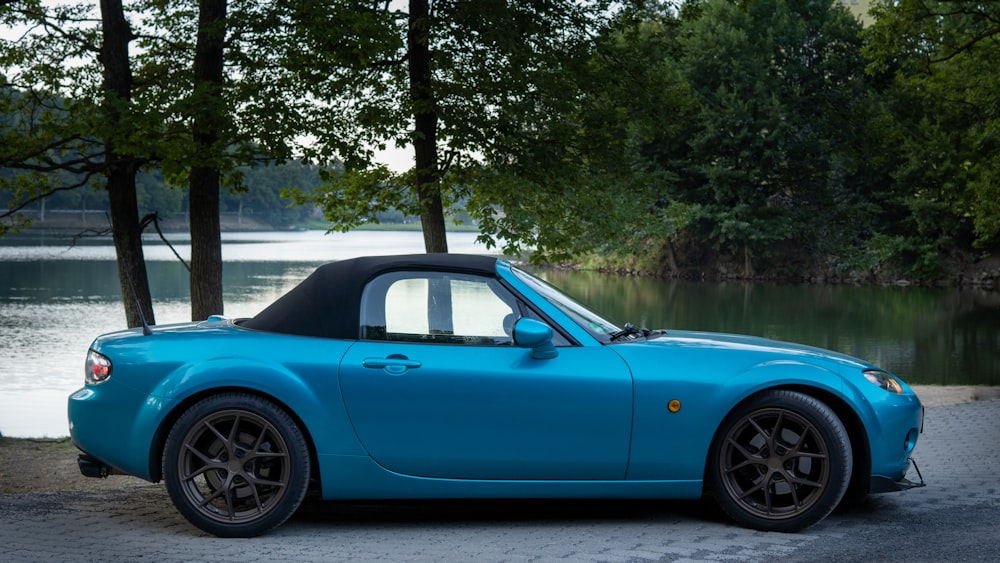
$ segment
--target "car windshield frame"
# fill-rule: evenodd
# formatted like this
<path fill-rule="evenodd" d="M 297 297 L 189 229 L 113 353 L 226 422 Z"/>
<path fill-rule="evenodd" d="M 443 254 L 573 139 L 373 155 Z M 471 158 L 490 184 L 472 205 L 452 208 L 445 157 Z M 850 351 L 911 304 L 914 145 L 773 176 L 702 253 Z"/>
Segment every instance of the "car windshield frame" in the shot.
<path fill-rule="evenodd" d="M 518 279 L 527 284 L 530 288 L 600 342 L 607 344 L 612 342 L 612 334 L 619 332 L 623 329 L 605 319 L 576 300 L 561 291 L 550 283 L 519 268 L 511 266 L 511 270 Z"/>

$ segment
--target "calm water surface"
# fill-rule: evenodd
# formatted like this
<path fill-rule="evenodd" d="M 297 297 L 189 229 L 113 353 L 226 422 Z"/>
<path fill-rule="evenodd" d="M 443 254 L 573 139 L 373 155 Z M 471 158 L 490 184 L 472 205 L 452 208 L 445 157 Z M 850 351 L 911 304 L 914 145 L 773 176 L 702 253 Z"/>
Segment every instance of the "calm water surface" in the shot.
<path fill-rule="evenodd" d="M 898 373 L 911 383 L 1000 385 L 1000 293 L 940 289 L 670 282 L 578 272 L 546 272 L 542 275 L 613 321 L 651 327 L 746 333 L 826 347 L 867 359 Z M 6 436 L 67 436 L 66 397 L 83 384 L 83 357 L 94 336 L 125 326 L 111 240 L 92 241 L 69 248 L 68 240 L 37 237 L 0 238 L 0 362 L 7 368 L 0 382 L 0 433 Z M 363 255 L 423 252 L 422 236 L 417 232 L 360 232 L 327 235 L 314 232 L 226 233 L 223 246 L 225 314 L 235 317 L 252 316 L 297 283 L 321 263 Z M 190 320 L 188 273 L 160 241 L 150 237 L 145 246 L 157 324 Z M 484 253 L 490 252 L 474 242 L 475 233 L 451 233 L 448 238 L 451 252 Z M 190 256 L 184 240 L 172 235 L 182 256 Z"/>

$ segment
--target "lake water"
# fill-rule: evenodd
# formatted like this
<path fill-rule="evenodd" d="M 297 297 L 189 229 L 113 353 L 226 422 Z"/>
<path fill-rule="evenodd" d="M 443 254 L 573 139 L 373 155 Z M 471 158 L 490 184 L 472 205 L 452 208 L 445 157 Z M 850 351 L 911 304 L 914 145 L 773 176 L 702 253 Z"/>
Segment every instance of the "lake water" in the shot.
<path fill-rule="evenodd" d="M 675 282 L 583 272 L 546 271 L 541 274 L 611 320 L 640 326 L 745 333 L 821 346 L 865 358 L 895 372 L 911 383 L 1000 385 L 1000 293 L 945 289 Z M 90 240 L 70 248 L 68 240 L 29 236 L 0 238 L 0 361 L 6 369 L 0 381 L 0 433 L 6 436 L 59 437 L 68 434 L 65 412 L 66 397 L 83 384 L 83 358 L 92 339 L 99 334 L 125 327 L 113 249 L 110 239 Z M 296 284 L 321 263 L 363 255 L 423 252 L 420 232 L 359 231 L 346 234 L 313 232 L 225 233 L 223 242 L 225 315 L 236 317 L 252 316 Z M 182 322 L 190 319 L 188 273 L 158 238 L 148 238 L 145 249 L 157 324 Z M 448 246 L 452 252 L 489 253 L 470 233 L 450 233 Z M 190 252 L 182 235 L 169 235 L 185 260 Z"/>

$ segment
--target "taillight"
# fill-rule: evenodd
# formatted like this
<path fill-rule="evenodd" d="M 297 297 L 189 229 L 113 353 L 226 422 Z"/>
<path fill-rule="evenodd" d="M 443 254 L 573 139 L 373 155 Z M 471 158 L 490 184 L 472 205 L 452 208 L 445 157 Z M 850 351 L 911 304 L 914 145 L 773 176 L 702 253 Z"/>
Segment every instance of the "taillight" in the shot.
<path fill-rule="evenodd" d="M 112 364 L 110 359 L 103 355 L 93 350 L 89 350 L 86 360 L 85 369 L 85 376 L 87 384 L 95 384 L 100 383 L 108 379 L 112 372 Z"/>

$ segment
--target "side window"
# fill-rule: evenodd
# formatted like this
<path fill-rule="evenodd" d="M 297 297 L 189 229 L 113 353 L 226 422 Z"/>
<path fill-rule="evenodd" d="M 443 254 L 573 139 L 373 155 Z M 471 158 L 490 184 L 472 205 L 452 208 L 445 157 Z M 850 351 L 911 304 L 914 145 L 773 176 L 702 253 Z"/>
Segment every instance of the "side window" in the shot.
<path fill-rule="evenodd" d="M 510 330 L 519 315 L 517 300 L 495 279 L 462 274 L 429 272 L 394 272 L 377 277 L 366 286 L 362 299 L 361 318 L 361 338 L 378 340 L 477 345 L 512 345 Z"/>

